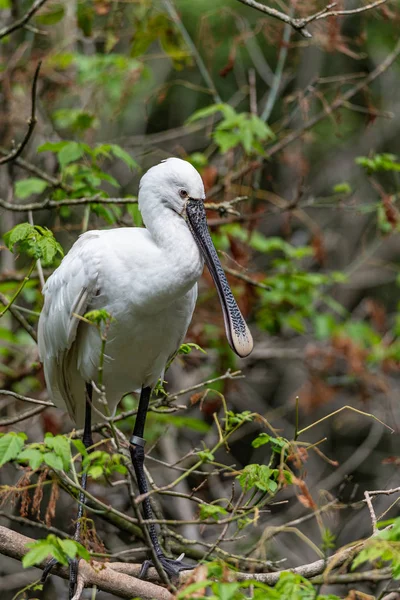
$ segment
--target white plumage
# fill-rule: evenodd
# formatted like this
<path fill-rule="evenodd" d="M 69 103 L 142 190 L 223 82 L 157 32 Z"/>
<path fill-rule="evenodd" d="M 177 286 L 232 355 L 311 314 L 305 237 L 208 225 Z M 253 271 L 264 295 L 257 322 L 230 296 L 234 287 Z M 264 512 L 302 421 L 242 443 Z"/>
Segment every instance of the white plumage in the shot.
<path fill-rule="evenodd" d="M 57 406 L 66 408 L 79 427 L 83 424 L 85 411 L 85 381 L 97 381 L 101 342 L 97 329 L 80 321 L 74 314 L 82 315 L 92 309 L 105 308 L 115 320 L 108 331 L 104 371 L 104 381 L 110 412 L 114 411 L 123 394 L 140 390 L 142 386 L 154 386 L 163 372 L 166 363 L 182 342 L 192 317 L 197 295 L 197 281 L 203 269 L 203 261 L 197 245 L 184 220 L 160 200 L 160 192 L 175 181 L 177 186 L 188 191 L 195 198 L 204 197 L 204 189 L 200 176 L 190 164 L 178 159 L 170 159 L 158 166 L 157 188 L 153 188 L 152 169 L 142 179 L 139 199 L 140 207 L 147 229 L 129 228 L 87 232 L 81 236 L 63 260 L 60 266 L 48 280 L 43 290 L 45 301 L 39 324 L 39 350 L 50 395 Z M 93 417 L 98 421 L 99 415 L 94 412 Z M 93 398 L 98 409 L 103 409 Z"/>
<path fill-rule="evenodd" d="M 67 410 L 78 426 L 83 426 L 85 411 L 85 382 L 97 382 L 101 345 L 99 333 L 95 327 L 84 323 L 76 315 L 83 315 L 91 309 L 106 309 L 114 318 L 107 335 L 103 381 L 111 414 L 124 394 L 146 387 L 153 387 L 163 372 L 169 357 L 177 350 L 185 335 L 191 320 L 197 296 L 197 281 L 202 273 L 204 261 L 185 213 L 188 200 L 201 203 L 205 196 L 203 183 L 199 174 L 189 163 L 179 159 L 168 159 L 147 172 L 140 182 L 139 205 L 146 228 L 126 228 L 87 232 L 80 237 L 47 282 L 43 290 L 45 301 L 39 324 L 39 350 L 50 395 L 56 405 Z M 241 321 L 242 331 L 237 339 L 243 339 L 247 349 L 242 355 L 251 352 L 252 341 L 247 328 Z M 105 412 L 94 395 L 93 403 L 100 411 Z M 232 308 L 224 308 L 227 328 L 227 314 Z M 99 415 L 94 411 L 93 418 L 99 421 Z"/>

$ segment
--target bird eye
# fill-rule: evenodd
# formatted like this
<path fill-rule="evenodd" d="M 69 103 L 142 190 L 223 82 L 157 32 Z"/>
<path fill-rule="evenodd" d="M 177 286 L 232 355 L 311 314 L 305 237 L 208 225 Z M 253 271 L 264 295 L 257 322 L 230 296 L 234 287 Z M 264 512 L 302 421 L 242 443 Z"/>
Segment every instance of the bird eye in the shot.
<path fill-rule="evenodd" d="M 188 197 L 188 193 L 187 190 L 183 189 L 180 189 L 179 191 L 179 195 L 180 195 L 182 199 L 184 199 Z"/>

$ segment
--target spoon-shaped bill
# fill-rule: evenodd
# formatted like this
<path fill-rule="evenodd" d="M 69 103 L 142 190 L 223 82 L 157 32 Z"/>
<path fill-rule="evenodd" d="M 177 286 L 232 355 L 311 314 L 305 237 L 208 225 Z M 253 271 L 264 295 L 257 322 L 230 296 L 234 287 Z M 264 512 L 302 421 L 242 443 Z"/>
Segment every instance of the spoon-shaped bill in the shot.
<path fill-rule="evenodd" d="M 239 357 L 245 357 L 250 354 L 253 348 L 253 340 L 250 332 L 237 304 L 230 288 L 216 250 L 211 239 L 207 224 L 205 208 L 202 200 L 193 199 L 189 199 L 186 205 L 186 214 L 189 227 L 203 255 L 208 268 L 216 286 L 222 307 L 227 338 L 232 349 Z"/>

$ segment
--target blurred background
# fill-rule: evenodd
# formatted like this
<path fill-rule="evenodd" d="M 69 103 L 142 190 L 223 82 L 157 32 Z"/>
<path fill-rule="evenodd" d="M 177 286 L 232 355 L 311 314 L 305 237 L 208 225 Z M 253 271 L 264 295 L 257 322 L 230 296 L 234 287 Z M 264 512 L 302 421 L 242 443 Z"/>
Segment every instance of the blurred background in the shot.
<path fill-rule="evenodd" d="M 300 484 L 285 486 L 267 503 L 269 511 L 235 537 L 231 529 L 224 549 L 278 562 L 279 569 L 317 560 L 314 544 L 321 546 L 321 523 L 313 515 L 322 508 L 323 529 L 331 531 L 336 548 L 371 534 L 371 521 L 363 500 L 365 490 L 396 488 L 399 480 L 399 331 L 399 129 L 399 4 L 393 0 L 354 15 L 317 20 L 309 25 L 310 40 L 283 23 L 234 0 L 47 1 L 25 26 L 0 40 L 0 152 L 4 155 L 24 137 L 31 110 L 32 81 L 39 60 L 43 61 L 37 84 L 36 129 L 21 157 L 0 167 L 0 234 L 25 221 L 50 228 L 66 252 L 84 230 L 143 225 L 135 201 L 141 173 L 164 158 L 174 155 L 191 161 L 203 176 L 211 208 L 208 212 L 209 225 L 233 290 L 255 338 L 255 350 L 246 360 L 235 358 L 226 341 L 218 298 L 207 270 L 200 283 L 198 305 L 186 339 L 206 350 L 179 355 L 167 373 L 165 387 L 170 394 L 191 388 L 175 402 L 185 408 L 169 415 L 150 412 L 147 438 L 150 443 L 147 465 L 158 487 L 169 483 L 178 474 L 157 461 L 173 464 L 195 449 L 211 448 L 218 437 L 212 414 L 223 414 L 223 396 L 230 411 L 258 413 L 268 420 L 277 435 L 292 441 L 296 431 L 315 423 L 299 440 L 317 444 L 317 451 L 298 448 L 289 465 Z M 34 340 L 9 311 L 0 323 L 0 388 L 43 400 L 48 399 Z M 26 404 L 4 394 L 0 396 L 1 431 L 27 431 L 30 442 L 43 440 L 44 432 L 67 433 L 74 426 L 60 410 L 49 408 L 27 420 L 17 421 Z M 214 460 L 239 470 L 249 464 L 270 464 L 271 449 L 264 445 L 254 448 L 252 442 L 266 425 L 254 419 L 244 424 L 216 454 Z M 183 481 L 176 489 L 186 496 L 193 490 L 208 503 L 231 497 L 233 477 L 223 472 L 207 479 L 211 466 L 204 465 L 204 473 Z M 41 537 L 47 497 L 39 511 L 28 510 L 20 522 L 20 499 L 3 503 L 0 523 L 32 537 Z M 31 262 L 0 247 L 0 289 L 3 305 L 15 293 Z M 34 329 L 42 303 L 40 274 L 36 268 L 14 305 Z M 2 599 L 12 598 L 25 576 L 27 584 L 34 578 L 15 561 L 2 559 Z M 133 537 L 95 516 L 96 531 L 111 553 L 132 547 Z M 126 513 L 130 508 L 128 491 L 99 479 L 91 481 L 91 492 Z M 186 498 L 159 498 L 165 517 L 189 522 L 198 518 L 198 506 Z M 325 8 L 325 1 L 271 1 L 269 5 L 291 16 L 307 16 Z M 52 525 L 70 534 L 76 509 L 74 500 L 62 491 Z M 174 528 L 188 539 L 215 543 L 222 527 L 188 524 Z M 0 28 L 5 27 L 25 14 L 32 3 L 0 0 Z M 393 497 L 377 499 L 376 513 L 387 518 L 399 515 Z M 0 472 L 1 485 L 15 485 L 22 473 L 7 463 Z M 304 516 L 296 525 L 304 538 L 284 529 L 274 536 L 271 527 L 280 527 Z M 62 590 L 64 582 L 53 578 L 44 598 Z M 46 209 L 28 211 L 21 205 L 52 201 Z M 337 2 L 338 10 L 366 6 L 365 2 Z M 129 396 L 121 406 L 130 411 L 136 402 Z M 122 422 L 121 430 L 129 434 L 132 418 Z M 93 200 L 70 206 L 67 200 L 84 198 Z M 230 369 L 245 376 L 220 378 Z M 376 586 L 362 584 L 365 593 L 374 593 Z M 195 391 L 192 386 L 217 379 Z"/>

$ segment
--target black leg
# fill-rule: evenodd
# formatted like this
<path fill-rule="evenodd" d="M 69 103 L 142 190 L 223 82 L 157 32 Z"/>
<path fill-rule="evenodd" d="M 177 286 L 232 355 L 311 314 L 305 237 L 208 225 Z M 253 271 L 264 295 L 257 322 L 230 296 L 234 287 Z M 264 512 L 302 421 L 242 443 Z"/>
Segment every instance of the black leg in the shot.
<path fill-rule="evenodd" d="M 93 445 L 91 430 L 91 405 L 93 389 L 91 384 L 86 384 L 86 396 L 85 419 L 83 438 L 83 442 L 86 449 Z M 74 538 L 75 541 L 80 541 L 80 535 L 82 522 L 82 518 L 84 511 L 84 506 L 86 502 L 86 497 L 82 490 L 79 494 L 79 504 L 76 524 Z M 70 561 L 69 599 L 71 600 L 75 592 L 77 582 L 78 566 L 78 561 L 75 559 Z M 51 559 L 43 571 L 41 579 L 41 583 L 44 583 L 51 570 L 59 562 L 55 559 Z M 81 487 L 86 491 L 87 479 L 87 474 L 83 472 L 81 482 Z"/>
<path fill-rule="evenodd" d="M 130 451 L 132 462 L 135 472 L 140 494 L 146 494 L 148 490 L 147 483 L 144 471 L 144 449 L 145 441 L 143 437 L 145 424 L 149 402 L 151 394 L 151 387 L 144 387 L 141 392 L 137 414 L 133 433 L 130 442 Z M 160 545 L 154 523 L 147 526 L 153 547 L 161 564 L 166 572 L 171 577 L 178 576 L 179 572 L 185 570 L 192 569 L 193 566 L 181 562 L 181 560 L 175 560 L 165 557 Z M 153 519 L 153 514 L 149 498 L 148 497 L 143 500 L 143 511 L 145 519 Z M 152 566 L 152 562 L 147 560 L 143 563 L 139 578 L 145 577 L 149 567 Z"/>
<path fill-rule="evenodd" d="M 91 406 L 93 391 L 92 385 L 87 383 L 86 386 L 86 399 L 85 418 L 84 431 L 82 440 L 86 449 L 92 446 L 93 442 L 91 430 Z M 79 542 L 82 524 L 82 519 L 86 502 L 86 497 L 83 491 L 80 491 L 79 496 L 79 504 L 74 536 L 75 541 Z M 69 595 L 69 599 L 71 600 L 75 592 L 77 582 L 78 568 L 78 559 L 73 559 L 70 564 Z M 87 484 L 87 473 L 83 472 L 81 480 L 81 486 L 83 490 L 86 490 Z"/>

